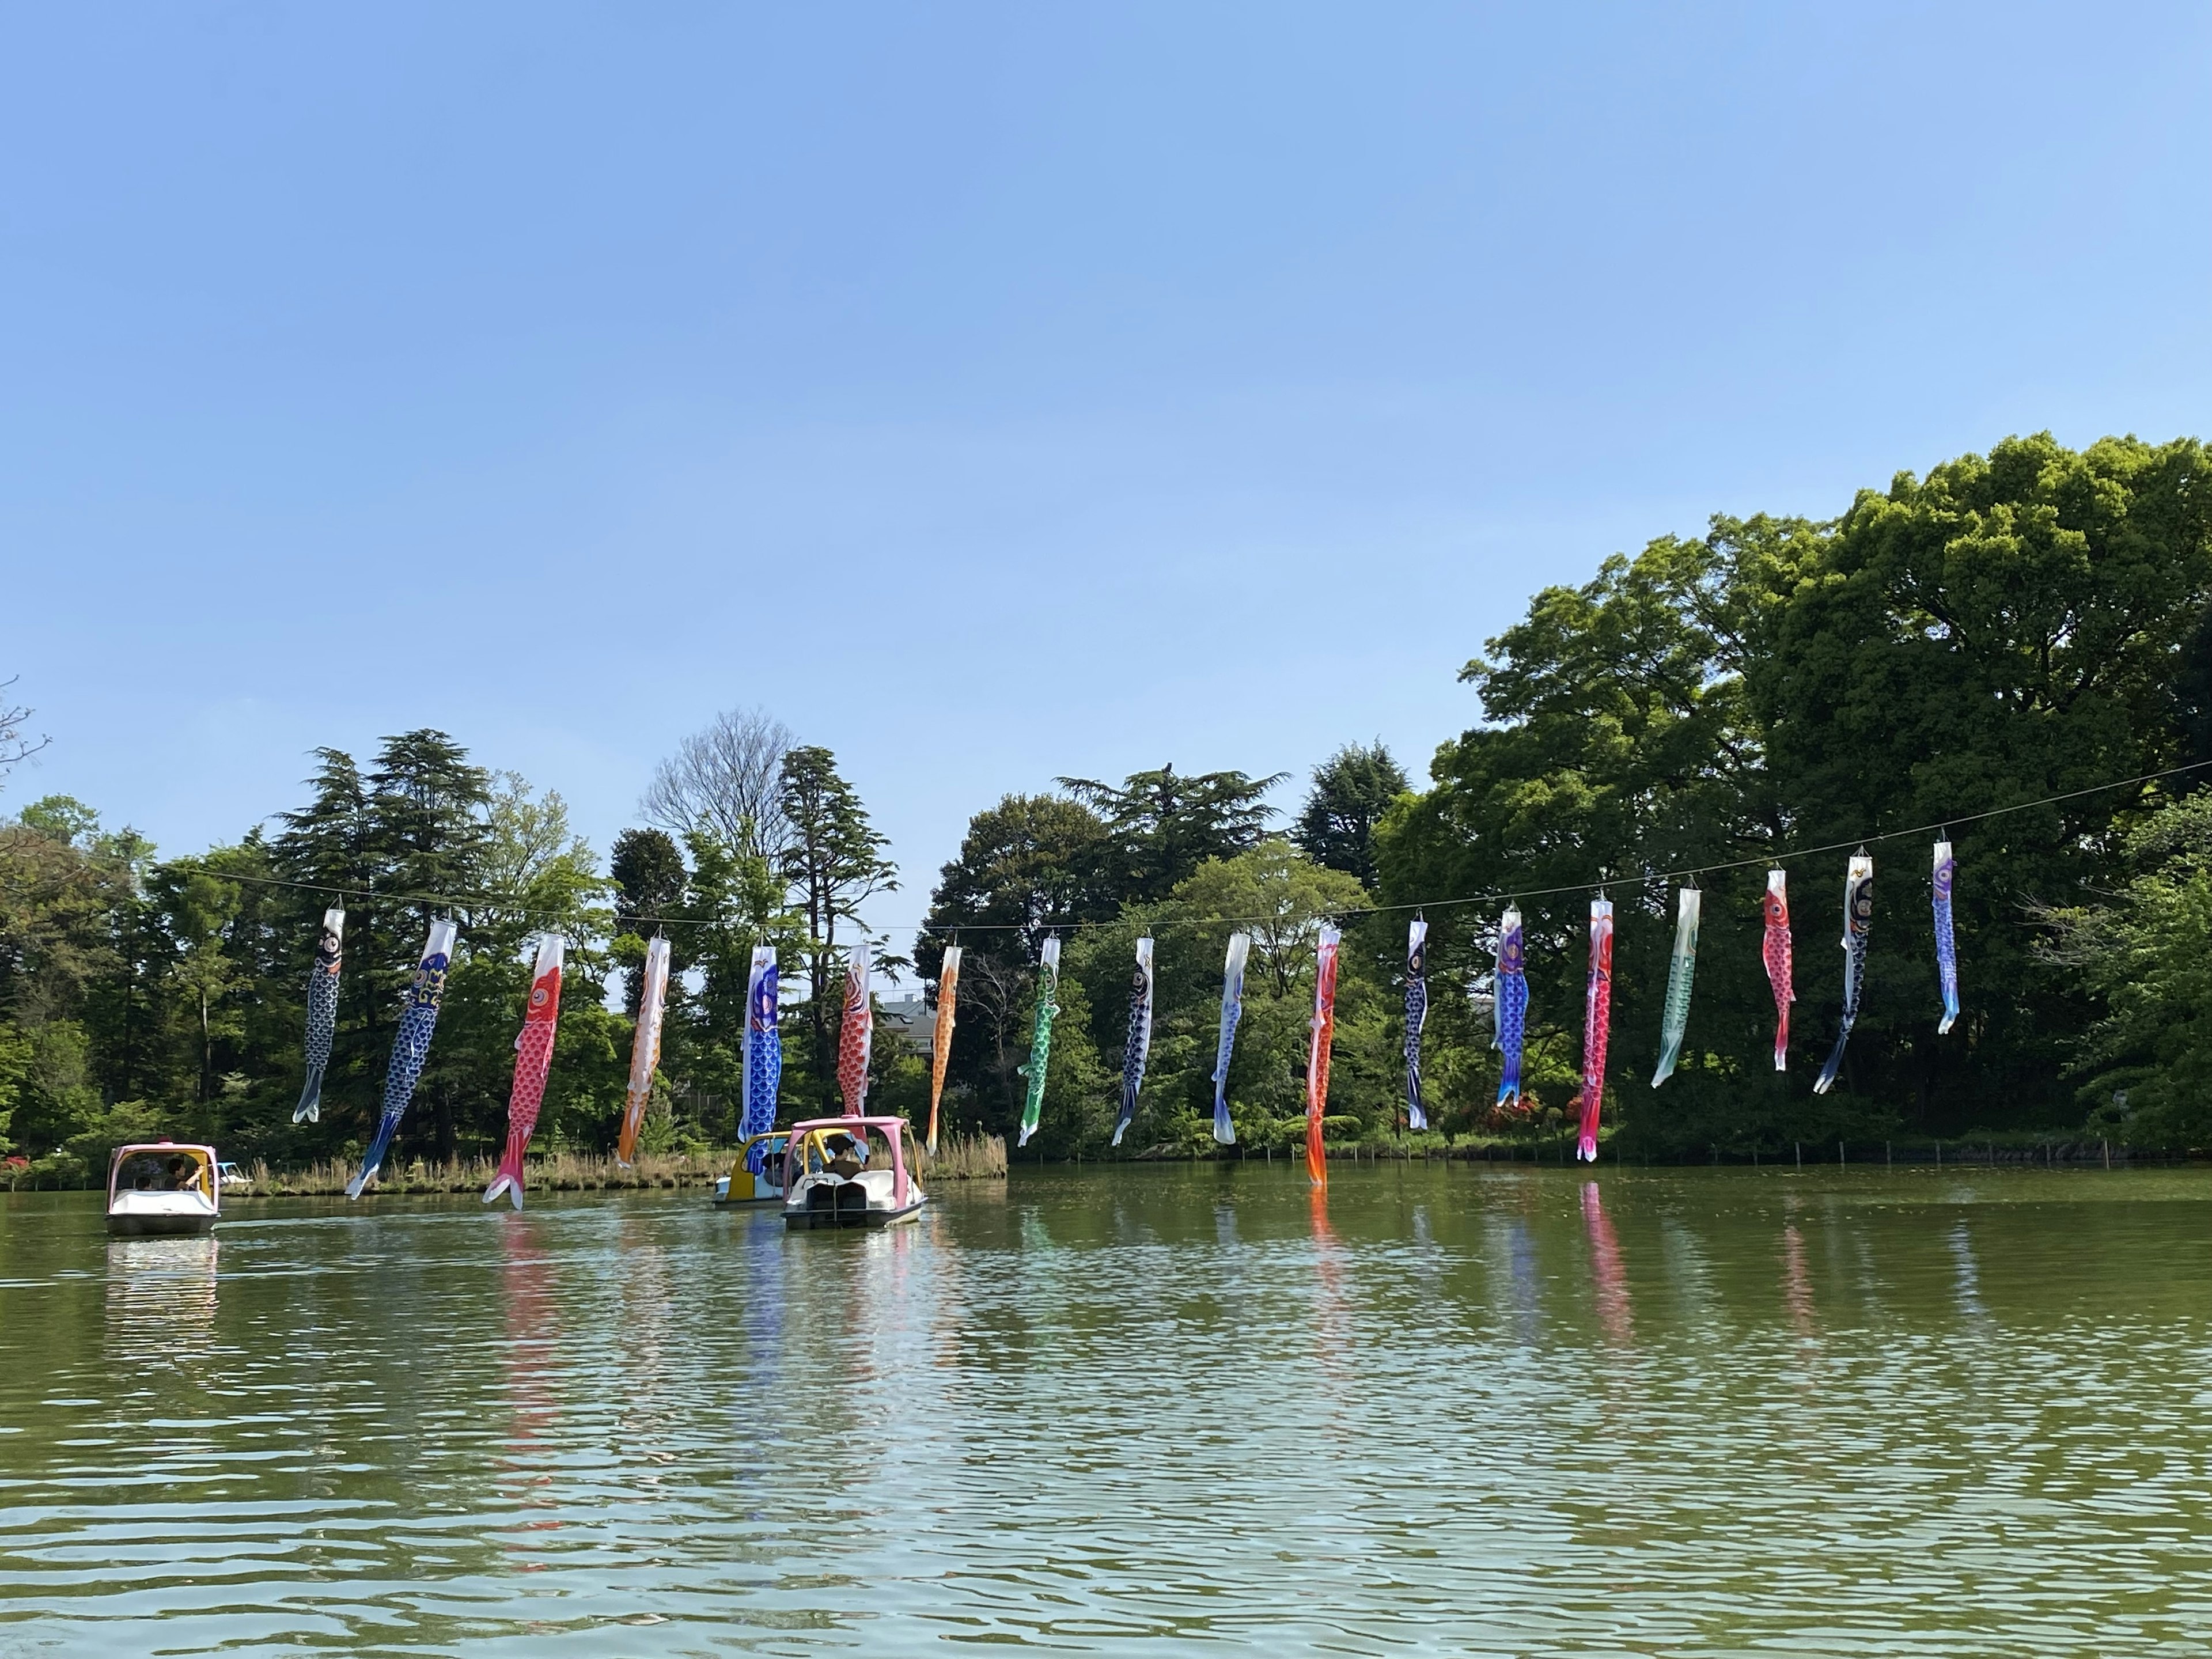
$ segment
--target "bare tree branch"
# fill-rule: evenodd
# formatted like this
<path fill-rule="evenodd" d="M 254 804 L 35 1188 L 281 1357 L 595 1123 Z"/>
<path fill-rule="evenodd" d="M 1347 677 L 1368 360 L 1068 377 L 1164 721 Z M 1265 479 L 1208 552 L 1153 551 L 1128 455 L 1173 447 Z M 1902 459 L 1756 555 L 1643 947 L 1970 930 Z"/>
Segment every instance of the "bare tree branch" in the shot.
<path fill-rule="evenodd" d="M 780 766 L 794 739 L 789 729 L 763 709 L 738 709 L 722 712 L 703 730 L 683 739 L 675 755 L 661 762 L 639 805 L 647 821 L 677 834 L 705 828 L 732 848 L 776 862 L 787 848 L 791 830 L 781 807 Z"/>
<path fill-rule="evenodd" d="M 0 775 L 51 744 L 51 736 L 42 735 L 34 739 L 24 735 L 23 726 L 33 711 L 27 707 L 15 706 L 0 696 Z M 15 677 L 0 683 L 0 694 L 3 694 L 16 683 Z"/>

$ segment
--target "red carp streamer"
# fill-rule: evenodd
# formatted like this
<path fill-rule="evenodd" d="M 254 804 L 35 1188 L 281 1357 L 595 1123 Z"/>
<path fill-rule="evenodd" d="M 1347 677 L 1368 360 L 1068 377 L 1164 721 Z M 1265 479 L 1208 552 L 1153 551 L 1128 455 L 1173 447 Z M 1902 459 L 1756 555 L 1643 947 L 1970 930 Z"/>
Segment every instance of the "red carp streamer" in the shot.
<path fill-rule="evenodd" d="M 1785 1071 L 1789 1036 L 1790 1006 L 1794 1000 L 1792 945 L 1786 889 L 1786 872 L 1771 869 L 1762 902 L 1765 922 L 1763 957 L 1776 1006 L 1778 1019 L 1774 1045 L 1774 1063 L 1777 1072 Z"/>
<path fill-rule="evenodd" d="M 845 991 L 836 1076 L 848 1118 L 864 1115 L 872 1040 L 872 1016 L 870 992 L 870 946 L 864 939 L 851 951 Z"/>
<path fill-rule="evenodd" d="M 1609 900 L 1599 896 L 1591 902 L 1589 979 L 1587 990 L 1584 1060 L 1577 1158 L 1588 1162 L 1595 1162 L 1609 1027 L 1613 928 L 1613 907 Z"/>
<path fill-rule="evenodd" d="M 1325 927 L 1321 930 L 1317 949 L 1316 992 L 1307 1083 L 1307 1123 L 1306 1162 L 1310 1178 L 1316 1186 L 1325 1186 L 1328 1179 L 1323 1135 L 1323 1127 L 1334 1025 L 1334 1011 L 1340 933 L 1335 927 Z"/>
<path fill-rule="evenodd" d="M 483 1197 L 490 1203 L 504 1191 L 516 1211 L 523 1207 L 525 1154 L 541 1109 L 556 1034 L 562 973 L 563 942 L 557 936 L 541 939 L 523 1025 L 516 1041 L 517 1056 L 510 1097 L 508 1139 L 499 1170 Z"/>

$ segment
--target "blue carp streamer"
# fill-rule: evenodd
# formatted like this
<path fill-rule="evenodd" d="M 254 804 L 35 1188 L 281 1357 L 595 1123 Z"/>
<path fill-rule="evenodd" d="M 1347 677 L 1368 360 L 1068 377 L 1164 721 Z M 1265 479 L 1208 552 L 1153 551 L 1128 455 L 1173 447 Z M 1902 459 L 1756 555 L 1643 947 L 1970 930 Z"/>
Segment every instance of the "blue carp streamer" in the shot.
<path fill-rule="evenodd" d="M 774 947 L 757 946 L 753 949 L 747 998 L 748 1012 L 744 1049 L 744 1105 L 739 1130 L 741 1139 L 766 1134 L 775 1127 L 782 1057 L 779 1030 L 779 975 Z M 764 1167 L 765 1143 L 755 1144 L 748 1154 L 748 1169 L 757 1176 Z"/>
<path fill-rule="evenodd" d="M 437 1018 L 456 931 L 453 921 L 434 921 L 404 1006 L 390 1058 L 379 1124 L 360 1171 L 348 1183 L 347 1196 L 356 1200 L 378 1171 L 412 1097 L 428 1054 Z"/>
<path fill-rule="evenodd" d="M 1863 849 L 1850 859 L 1847 877 L 1845 901 L 1845 931 L 1842 943 L 1846 957 L 1842 1018 L 1835 1045 L 1814 1085 L 1814 1092 L 1823 1095 L 1831 1089 L 1839 1073 L 1848 1041 L 1863 1003 L 1872 908 L 1873 862 Z"/>
<path fill-rule="evenodd" d="M 326 909 L 320 927 L 308 986 L 305 1078 L 302 1091 L 292 1118 L 293 1122 L 319 1121 L 319 1094 L 333 1044 L 342 960 L 342 940 L 345 913 L 342 907 Z"/>
<path fill-rule="evenodd" d="M 1937 961 L 1944 1012 L 1938 1027 L 1939 1035 L 1949 1032 L 1960 1014 L 1958 967 L 1954 918 L 1954 894 L 1956 865 L 1951 842 L 1946 839 L 1935 843 L 1932 897 Z"/>
<path fill-rule="evenodd" d="M 1409 925 L 1405 987 L 1405 1028 L 1406 1097 L 1409 1128 L 1417 1132 L 1428 1127 L 1422 1098 L 1421 1042 L 1429 1002 L 1425 980 L 1425 921 L 1417 916 Z"/>
<path fill-rule="evenodd" d="M 1237 933 L 1231 934 L 1227 944 L 1215 1070 L 1212 1074 L 1214 1094 L 1213 1137 L 1218 1145 L 1235 1144 L 1236 1135 L 1225 1094 L 1237 1027 L 1241 1016 L 1244 976 L 1250 941 L 1249 934 Z"/>
<path fill-rule="evenodd" d="M 1153 1021 L 1153 940 L 1148 937 L 1137 939 L 1124 1055 L 1121 1108 L 1111 1144 L 1118 1147 L 1137 1110 L 1148 1055 Z"/>
<path fill-rule="evenodd" d="M 1521 1073 L 1528 993 L 1526 981 L 1522 921 L 1517 908 L 1508 908 L 1501 920 L 1493 982 L 1495 1029 L 1494 1043 L 1502 1054 L 1501 1073 L 1497 1104 L 1520 1103 L 1522 1094 Z"/>

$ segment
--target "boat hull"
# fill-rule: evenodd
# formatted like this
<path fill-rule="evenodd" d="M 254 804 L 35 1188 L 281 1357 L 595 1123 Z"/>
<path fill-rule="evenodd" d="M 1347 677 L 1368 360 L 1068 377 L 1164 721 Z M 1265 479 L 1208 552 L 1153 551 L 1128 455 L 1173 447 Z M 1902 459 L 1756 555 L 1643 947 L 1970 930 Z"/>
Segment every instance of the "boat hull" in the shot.
<path fill-rule="evenodd" d="M 712 1207 L 719 1210 L 733 1209 L 757 1209 L 781 1206 L 785 1200 L 781 1194 L 773 1194 L 763 1196 L 734 1199 L 717 1197 L 711 1200 Z"/>
<path fill-rule="evenodd" d="M 184 1237 L 204 1236 L 211 1232 L 217 1222 L 216 1215 L 143 1214 L 111 1214 L 106 1218 L 108 1235 L 118 1237 Z"/>
<path fill-rule="evenodd" d="M 857 1228 L 880 1229 L 913 1219 L 921 1211 L 922 1200 L 918 1200 L 900 1209 L 879 1209 L 853 1207 L 840 1209 L 786 1209 L 785 1217 L 788 1231 Z"/>

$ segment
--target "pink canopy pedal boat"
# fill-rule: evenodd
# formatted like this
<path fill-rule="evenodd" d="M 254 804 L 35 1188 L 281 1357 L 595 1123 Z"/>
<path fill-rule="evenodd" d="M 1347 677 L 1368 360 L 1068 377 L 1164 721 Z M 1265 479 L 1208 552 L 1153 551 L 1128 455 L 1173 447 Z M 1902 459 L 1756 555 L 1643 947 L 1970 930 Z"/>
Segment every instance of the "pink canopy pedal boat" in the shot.
<path fill-rule="evenodd" d="M 906 1159 L 906 1121 L 896 1116 L 849 1116 L 807 1121 L 793 1126 L 788 1133 L 792 1145 L 820 1146 L 824 1161 L 819 1169 L 794 1170 L 785 1195 L 784 1215 L 788 1229 L 883 1227 L 914 1218 L 927 1199 L 919 1182 L 908 1170 Z M 884 1149 L 879 1156 L 871 1140 Z"/>

